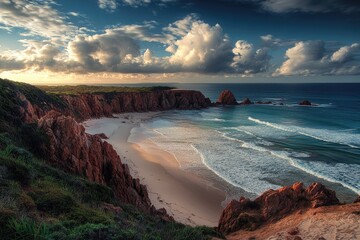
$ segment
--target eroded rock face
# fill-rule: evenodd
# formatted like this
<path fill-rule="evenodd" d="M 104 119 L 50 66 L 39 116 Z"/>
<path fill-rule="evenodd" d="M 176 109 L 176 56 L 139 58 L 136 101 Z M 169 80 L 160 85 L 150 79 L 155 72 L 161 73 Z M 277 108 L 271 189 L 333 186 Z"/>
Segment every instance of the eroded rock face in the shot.
<path fill-rule="evenodd" d="M 216 104 L 229 105 L 236 105 L 238 104 L 234 95 L 233 94 L 230 90 L 225 90 L 220 93 L 220 94 L 217 101 L 216 100 Z"/>
<path fill-rule="evenodd" d="M 160 111 L 174 109 L 199 109 L 208 107 L 211 103 L 209 99 L 204 96 L 201 92 L 188 90 L 167 90 L 163 91 L 148 92 L 136 93 L 116 93 L 94 94 L 83 94 L 72 96 L 67 94 L 61 97 L 68 103 L 70 111 L 72 112 L 74 117 L 78 120 L 83 120 L 96 117 L 111 116 L 115 113 L 130 112 Z"/>
<path fill-rule="evenodd" d="M 278 220 L 291 213 L 297 210 L 308 208 L 316 208 L 321 206 L 334 205 L 339 204 L 339 202 L 334 191 L 328 189 L 320 183 L 314 183 L 309 185 L 305 190 L 302 183 L 295 183 L 294 185 L 281 188 L 277 190 L 269 190 L 264 193 L 253 201 L 242 197 L 238 201 L 234 200 L 230 202 L 223 212 L 220 218 L 218 228 L 221 231 L 225 233 L 230 233 L 241 229 L 254 230 L 266 222 Z"/>
<path fill-rule="evenodd" d="M 354 203 L 356 203 L 360 202 L 360 195 L 356 198 L 358 199 L 355 199 Z"/>
<path fill-rule="evenodd" d="M 49 138 L 48 161 L 52 164 L 66 171 L 74 173 L 85 177 L 92 181 L 109 186 L 113 189 L 116 196 L 121 202 L 133 204 L 145 212 L 155 212 L 155 208 L 152 207 L 146 187 L 140 183 L 139 179 L 135 179 L 131 176 L 127 165 L 123 164 L 116 152 L 110 144 L 102 140 L 100 136 L 87 134 L 84 127 L 76 122 L 74 118 L 69 116 L 65 116 L 58 112 L 54 111 L 50 111 L 43 117 L 39 121 L 39 127 L 45 131 Z"/>

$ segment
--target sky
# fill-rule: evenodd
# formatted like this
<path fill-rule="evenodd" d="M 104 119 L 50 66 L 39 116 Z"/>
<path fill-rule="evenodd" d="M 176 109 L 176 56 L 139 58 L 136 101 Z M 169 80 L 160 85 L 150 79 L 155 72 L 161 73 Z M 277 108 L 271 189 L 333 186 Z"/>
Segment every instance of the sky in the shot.
<path fill-rule="evenodd" d="M 77 84 L 163 82 L 280 82 L 284 83 L 303 82 L 360 82 L 360 1 L 356 0 L 216 0 L 209 1 L 163 0 L 0 0 L 0 78 L 4 78 L 36 84 Z"/>

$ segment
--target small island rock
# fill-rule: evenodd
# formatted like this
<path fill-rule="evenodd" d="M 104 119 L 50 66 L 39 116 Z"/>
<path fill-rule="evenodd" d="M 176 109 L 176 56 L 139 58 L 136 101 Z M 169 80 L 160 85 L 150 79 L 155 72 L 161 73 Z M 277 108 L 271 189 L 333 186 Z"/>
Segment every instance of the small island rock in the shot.
<path fill-rule="evenodd" d="M 299 104 L 299 105 L 304 106 L 310 106 L 313 104 L 308 100 L 303 100 L 305 101 L 301 101 Z"/>
<path fill-rule="evenodd" d="M 219 96 L 218 101 L 217 99 L 216 104 L 229 105 L 236 105 L 238 104 L 234 95 L 230 90 L 223 90 Z"/>

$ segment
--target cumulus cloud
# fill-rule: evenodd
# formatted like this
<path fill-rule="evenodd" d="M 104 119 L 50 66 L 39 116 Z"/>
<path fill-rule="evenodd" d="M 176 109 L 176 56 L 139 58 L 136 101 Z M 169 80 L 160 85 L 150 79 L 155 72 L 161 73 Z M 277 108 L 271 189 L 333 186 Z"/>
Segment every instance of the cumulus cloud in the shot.
<path fill-rule="evenodd" d="M 66 22 L 66 17 L 50 6 L 55 3 L 51 0 L 36 1 L 20 0 L 0 0 L 1 8 L 0 23 L 8 27 L 24 28 L 27 31 L 22 35 L 32 36 L 34 35 L 49 38 L 53 38 L 68 39 L 77 29 L 76 27 Z"/>
<path fill-rule="evenodd" d="M 330 52 L 327 50 L 323 41 L 302 41 L 295 43 L 294 47 L 287 50 L 285 55 L 287 59 L 284 62 L 276 71 L 274 75 L 349 75 L 360 74 L 360 61 L 355 56 L 359 54 L 360 46 L 358 43 L 342 47 L 334 52 Z"/>
<path fill-rule="evenodd" d="M 173 54 L 169 60 L 170 64 L 178 65 L 189 71 L 211 72 L 224 71 L 228 67 L 232 59 L 232 47 L 228 37 L 224 34 L 220 25 L 210 26 L 210 25 L 199 20 L 195 20 L 190 23 L 192 24 L 186 25 L 190 28 L 187 33 L 186 31 L 179 35 L 185 34 L 180 38 L 173 42 L 167 50 Z M 178 32 L 184 31 L 181 27 Z"/>
<path fill-rule="evenodd" d="M 234 55 L 233 60 L 232 66 L 236 72 L 247 74 L 252 74 L 266 71 L 269 66 L 270 55 L 269 56 L 266 48 L 254 49 L 254 46 L 246 41 L 240 40 L 236 42 L 235 46 L 232 51 Z"/>
<path fill-rule="evenodd" d="M 117 3 L 116 0 L 98 0 L 98 4 L 99 8 L 103 9 L 107 11 L 111 12 L 115 11 L 117 7 Z"/>
<path fill-rule="evenodd" d="M 91 36 L 83 37 L 85 36 L 79 36 L 73 41 L 69 42 L 68 49 L 70 55 L 70 59 L 80 63 L 86 71 L 116 71 L 122 62 L 131 59 L 140 55 L 140 48 L 134 40 L 120 31 L 109 29 L 103 34 L 98 34 Z"/>
<path fill-rule="evenodd" d="M 7 69 L 18 69 L 47 70 L 54 72 L 81 73 L 97 72 L 142 73 L 173 73 L 184 72 L 207 73 L 223 72 L 230 73 L 252 74 L 265 71 L 267 68 L 269 57 L 265 48 L 257 49 L 251 44 L 244 41 L 238 41 L 234 46 L 219 24 L 211 25 L 202 21 L 195 15 L 191 14 L 163 28 L 160 33 L 150 33 L 156 22 L 146 22 L 142 25 L 124 25 L 106 29 L 102 34 L 90 34 L 83 31 L 64 45 L 54 43 L 53 39 L 39 40 L 20 40 L 25 49 L 23 50 L 0 55 L 3 72 Z M 156 57 L 150 49 L 146 49 L 141 55 L 141 48 L 137 40 L 161 43 L 170 56 Z"/>

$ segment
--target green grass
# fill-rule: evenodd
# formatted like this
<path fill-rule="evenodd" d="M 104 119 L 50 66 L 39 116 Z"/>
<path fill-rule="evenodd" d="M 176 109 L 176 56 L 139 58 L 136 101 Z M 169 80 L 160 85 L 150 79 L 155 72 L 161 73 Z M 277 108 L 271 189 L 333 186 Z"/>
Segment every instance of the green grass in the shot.
<path fill-rule="evenodd" d="M 132 239 L 147 240 L 170 239 L 180 240 L 184 239 L 195 240 L 209 239 L 213 236 L 221 237 L 223 236 L 211 228 L 203 227 L 190 227 L 174 222 L 166 222 L 157 217 L 142 212 L 131 205 L 126 205 L 117 201 L 111 189 L 107 187 L 67 173 L 52 167 L 34 157 L 31 153 L 13 144 L 11 140 L 4 135 L 0 135 L 0 239 L 71 239 L 75 240 L 84 239 Z M 111 204 L 122 209 L 119 213 L 111 212 L 105 212 L 102 207 L 103 203 Z"/>
<path fill-rule="evenodd" d="M 105 93 L 109 93 L 132 92 L 149 92 L 163 90 L 167 90 L 171 89 L 173 88 L 164 86 L 142 87 L 126 87 L 104 86 L 98 86 L 82 85 L 72 86 L 67 85 L 63 86 L 36 86 L 40 89 L 48 93 L 58 95 L 69 95 L 86 94 Z"/>

